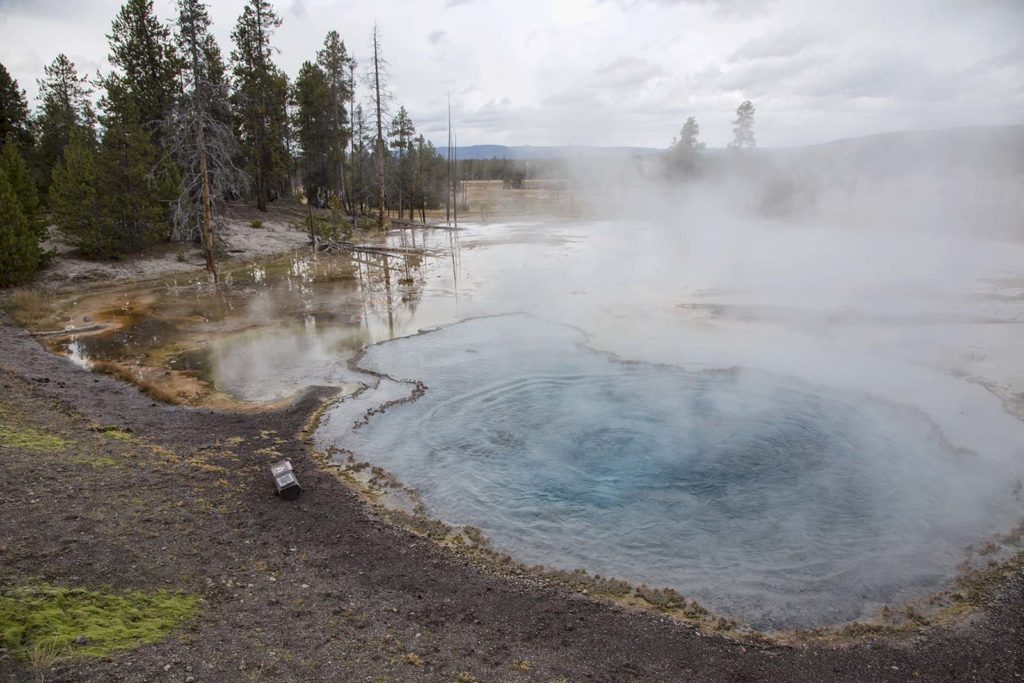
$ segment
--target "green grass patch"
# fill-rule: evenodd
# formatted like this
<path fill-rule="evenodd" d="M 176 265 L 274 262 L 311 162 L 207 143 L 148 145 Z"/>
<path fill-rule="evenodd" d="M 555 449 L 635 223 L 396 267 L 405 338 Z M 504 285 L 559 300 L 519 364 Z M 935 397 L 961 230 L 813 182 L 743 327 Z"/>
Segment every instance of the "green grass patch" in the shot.
<path fill-rule="evenodd" d="M 196 612 L 198 600 L 195 596 L 163 591 L 155 593 L 137 591 L 115 594 L 39 583 L 0 591 L 0 645 L 8 649 L 12 655 L 30 663 L 41 656 L 50 661 L 108 656 L 115 651 L 129 649 L 161 640 Z"/>
<path fill-rule="evenodd" d="M 122 462 L 111 457 L 103 456 L 90 457 L 86 456 L 71 457 L 71 461 L 78 464 L 86 465 L 99 470 L 111 468 L 118 468 L 122 466 Z"/>
<path fill-rule="evenodd" d="M 133 442 L 135 438 L 134 434 L 129 431 L 120 429 L 113 426 L 100 426 L 96 427 L 90 427 L 91 430 L 99 432 L 109 438 L 125 442 Z"/>
<path fill-rule="evenodd" d="M 61 437 L 43 432 L 30 428 L 19 429 L 9 425 L 0 424 L 0 446 L 40 452 L 61 451 L 67 448 L 68 442 Z"/>

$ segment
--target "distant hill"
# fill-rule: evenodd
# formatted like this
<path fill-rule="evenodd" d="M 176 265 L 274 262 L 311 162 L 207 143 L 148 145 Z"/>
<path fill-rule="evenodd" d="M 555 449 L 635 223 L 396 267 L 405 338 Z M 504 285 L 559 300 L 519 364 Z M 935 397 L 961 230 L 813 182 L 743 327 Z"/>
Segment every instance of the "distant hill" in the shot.
<path fill-rule="evenodd" d="M 1019 154 L 1021 140 L 1024 139 L 1024 124 L 987 127 L 968 127 L 932 130 L 887 132 L 802 146 L 757 148 L 756 155 L 784 158 L 810 153 L 869 159 L 876 155 L 889 156 L 948 155 L 953 154 L 971 157 L 994 153 L 1001 157 Z M 486 159 L 533 160 L 554 159 L 635 157 L 663 154 L 667 149 L 649 147 L 580 145 L 546 146 L 519 145 L 511 146 L 487 144 L 457 147 L 457 159 Z M 727 150 L 723 148 L 707 148 L 705 155 L 715 157 L 724 154 Z M 447 153 L 447 148 L 439 147 L 438 152 L 444 157 Z"/>
<path fill-rule="evenodd" d="M 473 145 L 456 148 L 456 159 L 490 159 L 494 158 L 514 160 L 542 160 L 551 159 L 628 157 L 658 154 L 666 150 L 646 147 L 607 147 L 582 145 L 564 146 L 536 146 L 526 145 L 516 146 L 494 145 Z M 446 156 L 448 150 L 442 146 L 438 150 L 442 156 Z"/>

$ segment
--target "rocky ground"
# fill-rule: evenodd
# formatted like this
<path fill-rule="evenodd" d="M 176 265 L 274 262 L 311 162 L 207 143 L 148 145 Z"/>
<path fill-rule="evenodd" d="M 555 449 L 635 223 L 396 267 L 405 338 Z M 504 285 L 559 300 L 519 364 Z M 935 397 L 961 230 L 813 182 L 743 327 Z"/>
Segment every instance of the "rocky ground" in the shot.
<path fill-rule="evenodd" d="M 0 653 L 0 680 L 97 681 L 683 681 L 804 680 L 808 681 L 1019 680 L 1024 674 L 1024 575 L 1009 579 L 980 614 L 950 628 L 930 629 L 896 644 L 872 639 L 845 646 L 765 646 L 706 635 L 652 613 L 628 610 L 528 580 L 502 577 L 374 517 L 348 488 L 316 464 L 301 432 L 327 390 L 311 390 L 284 410 L 244 415 L 162 405 L 113 378 L 88 373 L 45 351 L 18 327 L 0 326 L 0 424 L 56 436 L 66 445 L 58 450 L 0 445 L 0 586 L 18 585 L 35 578 L 55 584 L 116 590 L 170 588 L 201 596 L 199 615 L 168 639 L 105 659 L 33 667 Z M 267 466 L 284 456 L 292 460 L 305 491 L 296 502 L 273 497 Z"/>

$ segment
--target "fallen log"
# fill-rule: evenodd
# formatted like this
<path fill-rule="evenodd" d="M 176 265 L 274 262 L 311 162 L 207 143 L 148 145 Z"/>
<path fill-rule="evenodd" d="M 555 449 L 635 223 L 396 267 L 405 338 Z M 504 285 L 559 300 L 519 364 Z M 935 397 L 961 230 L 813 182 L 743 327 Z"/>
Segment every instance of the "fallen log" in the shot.
<path fill-rule="evenodd" d="M 417 256 L 434 256 L 435 254 L 424 249 L 420 248 L 393 246 L 388 247 L 360 244 L 344 241 L 324 241 L 316 238 L 314 242 L 314 250 L 320 252 L 331 251 L 335 249 L 388 256 L 394 258 L 401 258 L 412 255 Z"/>
<path fill-rule="evenodd" d="M 65 336 L 95 332 L 107 329 L 109 325 L 101 324 L 94 324 L 92 325 L 56 330 L 34 332 L 30 332 L 30 336 L 37 337 Z"/>
<path fill-rule="evenodd" d="M 456 231 L 461 231 L 465 229 L 436 223 L 425 223 L 417 221 L 397 220 L 392 218 L 391 223 L 392 227 L 416 229 L 430 229 Z"/>

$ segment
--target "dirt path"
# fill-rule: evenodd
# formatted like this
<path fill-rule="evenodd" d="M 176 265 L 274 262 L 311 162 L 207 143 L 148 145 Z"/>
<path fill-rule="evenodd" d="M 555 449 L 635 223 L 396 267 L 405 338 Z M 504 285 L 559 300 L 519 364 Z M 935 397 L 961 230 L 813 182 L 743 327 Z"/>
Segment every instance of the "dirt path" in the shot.
<path fill-rule="evenodd" d="M 374 519 L 347 488 L 316 466 L 298 433 L 327 391 L 312 389 L 286 410 L 253 416 L 165 406 L 108 377 L 91 374 L 43 350 L 20 329 L 0 325 L 0 421 L 58 435 L 71 445 L 62 451 L 41 453 L 0 445 L 0 585 L 14 585 L 35 576 L 56 584 L 148 589 L 174 588 L 202 595 L 201 616 L 169 639 L 116 657 L 43 672 L 47 681 L 417 681 L 548 681 L 961 680 L 1014 681 L 1024 676 L 1024 576 L 1011 580 L 982 615 L 954 629 L 928 631 L 903 644 L 868 642 L 845 648 L 758 647 L 709 636 L 649 613 L 631 612 L 564 591 L 492 575 L 415 536 Z M 290 457 L 306 490 L 296 503 L 272 496 L 266 468 L 279 457 Z M 33 680 L 34 673 L 9 659 L 1 659 L 0 680 Z M 115 426 L 132 434 L 129 440 L 107 438 L 95 425 Z"/>

